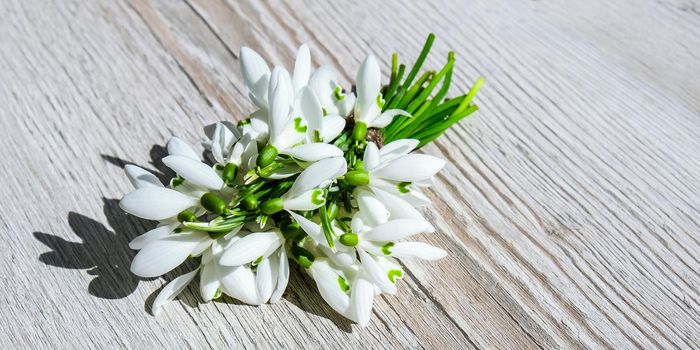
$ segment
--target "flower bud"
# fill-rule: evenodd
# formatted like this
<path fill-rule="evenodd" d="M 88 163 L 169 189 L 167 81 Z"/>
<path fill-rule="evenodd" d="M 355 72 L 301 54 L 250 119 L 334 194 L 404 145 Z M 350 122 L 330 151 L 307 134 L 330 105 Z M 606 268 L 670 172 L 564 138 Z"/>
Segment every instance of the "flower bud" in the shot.
<path fill-rule="evenodd" d="M 291 249 L 291 253 L 295 260 L 302 266 L 306 268 L 310 268 L 313 263 L 315 259 L 314 255 L 307 250 L 299 246 L 294 245 Z"/>
<path fill-rule="evenodd" d="M 346 173 L 345 175 L 345 179 L 350 185 L 357 186 L 363 186 L 369 184 L 369 173 L 364 170 L 354 170 Z"/>
<path fill-rule="evenodd" d="M 274 161 L 278 154 L 278 150 L 271 144 L 266 144 L 263 148 L 258 155 L 257 162 L 258 167 L 264 167 L 270 164 Z"/>
<path fill-rule="evenodd" d="M 177 220 L 180 222 L 195 222 L 197 221 L 197 217 L 193 212 L 187 210 L 180 212 L 177 216 Z"/>
<path fill-rule="evenodd" d="M 280 198 L 274 198 L 266 201 L 261 204 L 260 207 L 261 211 L 265 214 L 269 215 L 274 214 L 282 210 L 283 210 L 284 206 L 283 200 Z"/>
<path fill-rule="evenodd" d="M 354 233 L 346 233 L 342 235 L 341 235 L 339 239 L 340 243 L 346 246 L 348 246 L 352 247 L 357 245 L 359 241 L 358 235 Z"/>
<path fill-rule="evenodd" d="M 257 198 L 253 195 L 247 195 L 241 199 L 241 203 L 246 209 L 250 210 L 254 210 L 258 208 L 258 203 L 259 205 Z"/>
<path fill-rule="evenodd" d="M 367 134 L 367 125 L 363 122 L 356 122 L 356 123 L 353 129 L 352 136 L 354 140 L 356 140 L 360 141 L 365 140 L 365 138 Z"/>
<path fill-rule="evenodd" d="M 226 208 L 226 204 L 224 200 L 216 194 L 210 192 L 207 192 L 200 198 L 200 202 L 203 207 L 208 210 L 216 214 L 223 214 Z"/>
<path fill-rule="evenodd" d="M 233 185 L 233 184 L 235 180 L 238 168 L 237 164 L 232 163 L 228 163 L 224 167 L 222 171 L 222 178 L 224 182 L 228 185 Z"/>

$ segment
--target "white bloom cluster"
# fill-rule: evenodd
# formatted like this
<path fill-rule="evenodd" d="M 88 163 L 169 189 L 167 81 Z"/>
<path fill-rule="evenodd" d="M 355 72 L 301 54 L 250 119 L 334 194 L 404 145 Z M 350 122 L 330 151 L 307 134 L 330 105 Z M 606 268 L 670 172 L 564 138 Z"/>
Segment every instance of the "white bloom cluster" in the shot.
<path fill-rule="evenodd" d="M 167 184 L 162 184 L 155 175 L 135 166 L 126 165 L 126 173 L 136 189 L 124 196 L 120 203 L 121 208 L 132 215 L 159 222 L 158 226 L 133 240 L 129 247 L 139 250 L 130 267 L 134 274 L 144 277 L 162 276 L 189 259 L 199 259 L 199 267 L 176 278 L 165 286 L 155 300 L 153 310 L 156 315 L 164 304 L 172 300 L 199 274 L 199 287 L 202 298 L 208 302 L 224 293 L 245 303 L 256 305 L 278 301 L 286 288 L 290 269 L 288 259 L 296 261 L 315 281 L 320 294 L 335 311 L 363 326 L 368 325 L 375 296 L 381 293 L 395 294 L 403 271 L 397 259 L 412 258 L 434 260 L 446 256 L 445 251 L 425 243 L 404 240 L 420 233 L 433 233 L 434 229 L 416 208 L 430 203 L 419 190 L 430 185 L 433 177 L 444 165 L 444 160 L 413 151 L 420 145 L 417 139 L 398 139 L 381 146 L 381 139 L 367 137 L 369 131 L 379 133 L 398 116 L 411 117 L 405 110 L 384 108 L 380 69 L 374 57 L 368 56 L 360 66 L 354 93 L 342 88 L 333 69 L 324 65 L 312 71 L 308 46 L 299 47 L 292 75 L 281 66 L 270 70 L 266 62 L 254 51 L 244 47 L 240 54 L 241 70 L 251 100 L 258 109 L 237 125 L 223 121 L 206 129 L 209 139 L 203 143 L 210 156 L 206 161 L 180 139 L 173 137 L 167 144 L 168 155 L 162 161 L 178 175 Z"/>

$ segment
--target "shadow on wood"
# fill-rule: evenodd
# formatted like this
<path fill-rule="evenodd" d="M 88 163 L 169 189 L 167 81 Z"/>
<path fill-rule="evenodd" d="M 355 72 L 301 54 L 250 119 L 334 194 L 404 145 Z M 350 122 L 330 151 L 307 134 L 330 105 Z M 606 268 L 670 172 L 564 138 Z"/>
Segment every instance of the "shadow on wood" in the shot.
<path fill-rule="evenodd" d="M 88 274 L 95 276 L 88 286 L 88 292 L 94 296 L 107 299 L 121 299 L 133 293 L 139 281 L 138 277 L 131 273 L 129 267 L 135 252 L 128 247 L 128 242 L 138 234 L 147 230 L 152 224 L 126 214 L 118 206 L 118 200 L 104 198 L 104 210 L 108 221 L 113 230 L 108 229 L 102 223 L 78 213 L 70 212 L 67 219 L 70 227 L 77 236 L 81 238 L 81 242 L 68 241 L 57 235 L 41 232 L 33 232 L 34 237 L 53 250 L 39 255 L 39 260 L 47 265 L 71 269 L 87 270 Z"/>

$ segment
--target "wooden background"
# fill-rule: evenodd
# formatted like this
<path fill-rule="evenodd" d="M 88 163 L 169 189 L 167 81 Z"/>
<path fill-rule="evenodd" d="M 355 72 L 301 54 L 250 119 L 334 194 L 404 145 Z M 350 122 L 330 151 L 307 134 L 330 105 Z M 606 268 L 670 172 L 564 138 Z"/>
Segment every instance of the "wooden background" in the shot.
<path fill-rule="evenodd" d="M 0 343 L 3 348 L 359 348 L 641 348 L 700 348 L 700 3 L 688 0 L 550 1 L 382 1 L 361 3 L 312 1 L 274 2 L 221 0 L 155 1 L 5 0 L 0 3 L 0 200 Z M 241 305 L 229 299 L 200 305 L 196 283 L 156 319 L 147 313 L 163 279 L 139 280 L 127 270 L 133 255 L 126 242 L 155 224 L 124 215 L 117 207 L 118 199 L 131 188 L 120 167 L 130 162 L 161 172 L 165 141 L 174 133 L 195 144 L 203 137 L 201 126 L 223 119 L 239 119 L 251 111 L 238 66 L 239 46 L 250 45 L 272 61 L 290 66 L 296 48 L 302 41 L 311 45 L 313 62 L 335 64 L 345 82 L 351 82 L 363 57 L 371 51 L 386 64 L 393 50 L 412 63 L 430 30 L 439 38 L 428 64 L 436 68 L 451 48 L 457 53 L 456 82 L 463 90 L 481 74 L 488 80 L 477 100 L 481 110 L 423 151 L 450 160 L 429 195 L 435 204 L 427 213 L 439 232 L 424 239 L 449 251 L 449 257 L 435 263 L 409 262 L 398 296 L 380 296 L 369 327 L 363 330 L 336 315 L 319 297 L 311 280 L 295 272 L 282 303 L 257 307 Z"/>

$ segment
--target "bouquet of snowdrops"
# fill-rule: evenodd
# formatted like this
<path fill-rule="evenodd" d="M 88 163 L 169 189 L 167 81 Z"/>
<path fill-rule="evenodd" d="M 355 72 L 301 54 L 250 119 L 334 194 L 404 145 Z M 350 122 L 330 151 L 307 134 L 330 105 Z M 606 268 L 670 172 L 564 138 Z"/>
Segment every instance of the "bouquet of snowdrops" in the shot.
<path fill-rule="evenodd" d="M 369 322 L 374 297 L 380 293 L 394 294 L 404 270 L 397 259 L 412 258 L 431 260 L 443 258 L 447 252 L 431 245 L 406 239 L 435 230 L 417 209 L 430 203 L 420 189 L 430 185 L 435 174 L 446 164 L 441 158 L 414 152 L 478 108 L 472 101 L 483 80 L 479 79 L 468 93 L 447 100 L 454 64 L 453 52 L 441 70 L 418 73 L 434 41 L 432 33 L 409 73 L 393 54 L 389 82 L 383 85 L 379 64 L 370 54 L 360 66 L 355 86 L 348 90 L 341 85 L 333 68 L 324 65 L 312 71 L 308 46 L 299 47 L 292 75 L 279 66 L 271 71 L 261 56 L 247 47 L 240 50 L 241 71 L 251 100 L 258 109 L 239 123 L 223 121 L 204 129 L 209 139 L 203 143 L 210 157 L 204 163 L 195 151 L 175 136 L 168 143 L 164 163 L 178 175 L 165 185 L 152 174 L 136 166 L 126 165 L 126 173 L 136 189 L 123 197 L 119 206 L 132 215 L 159 222 L 158 226 L 131 241 L 130 247 L 138 250 L 130 269 L 141 277 L 156 277 L 169 272 L 190 258 L 199 261 L 195 269 L 170 281 L 162 290 L 153 303 L 154 314 L 175 297 L 199 274 L 199 291 L 206 302 L 226 294 L 245 303 L 256 305 L 280 300 L 288 282 L 290 259 L 313 278 L 322 297 L 335 311 L 365 327 Z"/>

